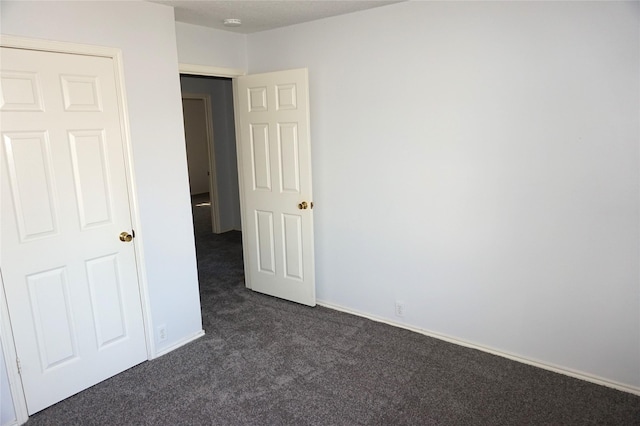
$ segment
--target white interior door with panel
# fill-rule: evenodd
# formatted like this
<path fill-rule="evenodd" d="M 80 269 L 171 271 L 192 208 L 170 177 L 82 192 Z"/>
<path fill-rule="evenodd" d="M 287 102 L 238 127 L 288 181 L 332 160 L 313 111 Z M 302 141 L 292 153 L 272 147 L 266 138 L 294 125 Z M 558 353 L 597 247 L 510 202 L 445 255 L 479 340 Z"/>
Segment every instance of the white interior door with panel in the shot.
<path fill-rule="evenodd" d="M 147 359 L 143 320 L 134 248 L 131 238 L 131 214 L 125 165 L 124 134 L 113 58 L 59 53 L 1 47 L 1 68 L 1 206 L 2 217 L 0 263 L 24 391 L 29 414 L 36 412 Z"/>
<path fill-rule="evenodd" d="M 239 129 L 238 148 L 241 185 L 242 221 L 246 285 L 252 290 L 315 307 L 315 287 L 311 163 L 309 119 L 308 74 L 306 69 L 291 70 L 239 77 L 236 81 L 237 120 Z"/>

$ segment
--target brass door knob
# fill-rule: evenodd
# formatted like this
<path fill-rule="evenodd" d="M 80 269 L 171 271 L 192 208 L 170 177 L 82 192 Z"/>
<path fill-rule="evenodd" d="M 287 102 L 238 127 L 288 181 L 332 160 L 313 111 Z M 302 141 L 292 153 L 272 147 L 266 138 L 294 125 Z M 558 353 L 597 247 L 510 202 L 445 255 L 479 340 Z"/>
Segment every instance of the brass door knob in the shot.
<path fill-rule="evenodd" d="M 307 209 L 308 207 L 308 203 L 306 201 L 302 201 L 304 202 L 298 204 L 298 208 L 301 209 Z"/>
<path fill-rule="evenodd" d="M 131 242 L 133 238 L 133 236 L 127 232 L 126 231 L 119 233 L 119 237 L 120 241 L 125 242 Z"/>

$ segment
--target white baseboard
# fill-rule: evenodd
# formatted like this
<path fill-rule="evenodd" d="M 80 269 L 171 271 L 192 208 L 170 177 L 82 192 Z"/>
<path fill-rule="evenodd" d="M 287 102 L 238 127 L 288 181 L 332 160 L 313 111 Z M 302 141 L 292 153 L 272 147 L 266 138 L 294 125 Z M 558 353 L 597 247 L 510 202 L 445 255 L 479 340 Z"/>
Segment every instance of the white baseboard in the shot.
<path fill-rule="evenodd" d="M 195 340 L 204 336 L 206 331 L 201 330 L 200 331 L 191 336 L 189 336 L 166 348 L 160 351 L 155 353 L 155 355 L 151 359 L 155 359 L 175 350 Z"/>
<path fill-rule="evenodd" d="M 512 360 L 543 369 L 572 377 L 596 384 L 612 388 L 640 396 L 640 387 L 636 387 L 595 376 L 579 371 L 547 363 L 532 359 L 526 358 L 496 349 L 469 342 L 442 334 L 400 323 L 395 322 L 391 320 L 361 312 L 328 302 L 317 300 L 316 303 L 321 306 L 372 320 L 411 331 L 461 346 L 479 350 L 488 353 Z"/>

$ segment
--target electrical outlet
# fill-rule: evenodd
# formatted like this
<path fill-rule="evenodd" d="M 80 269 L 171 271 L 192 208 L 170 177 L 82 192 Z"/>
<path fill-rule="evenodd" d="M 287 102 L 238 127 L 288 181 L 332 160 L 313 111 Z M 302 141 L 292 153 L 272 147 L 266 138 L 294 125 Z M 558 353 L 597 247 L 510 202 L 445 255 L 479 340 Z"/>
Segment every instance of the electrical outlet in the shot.
<path fill-rule="evenodd" d="M 398 301 L 396 301 L 395 304 L 395 315 L 399 317 L 404 317 L 405 311 L 405 306 L 404 302 Z"/>
<path fill-rule="evenodd" d="M 157 331 L 158 337 L 158 341 L 161 342 L 166 341 L 167 339 L 167 330 L 165 325 L 162 325 L 158 327 Z"/>

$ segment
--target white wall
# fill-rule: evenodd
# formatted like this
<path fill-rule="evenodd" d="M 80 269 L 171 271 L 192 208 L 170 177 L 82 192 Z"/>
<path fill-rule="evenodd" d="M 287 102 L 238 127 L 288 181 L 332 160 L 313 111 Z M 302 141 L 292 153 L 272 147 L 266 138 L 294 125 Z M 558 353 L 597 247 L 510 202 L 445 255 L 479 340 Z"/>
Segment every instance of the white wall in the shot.
<path fill-rule="evenodd" d="M 238 34 L 179 22 L 175 22 L 178 51 L 179 63 L 189 64 L 206 65 L 235 69 L 246 70 L 247 66 L 246 50 L 245 46 L 246 36 L 242 34 Z"/>
<path fill-rule="evenodd" d="M 315 215 L 317 293 L 320 300 L 548 364 L 560 366 L 640 389 L 639 179 L 640 3 L 598 2 L 409 2 L 247 36 L 247 54 L 250 73 L 301 67 L 309 67 Z M 393 316 L 394 300 L 406 302 L 405 320 Z"/>
<path fill-rule="evenodd" d="M 168 337 L 166 341 L 157 344 L 157 350 L 162 351 L 197 334 L 202 329 L 184 139 L 173 8 L 141 1 L 73 2 L 20 2 L 2 1 L 1 33 L 12 35 L 121 48 L 123 54 L 124 68 L 137 191 L 142 228 L 137 230 L 143 244 L 145 269 L 148 281 L 151 313 L 154 326 L 166 325 Z"/>
<path fill-rule="evenodd" d="M 215 169 L 217 179 L 220 220 L 220 227 L 222 232 L 241 229 L 236 147 L 234 113 L 233 108 L 233 91 L 231 79 L 190 76 L 180 76 L 181 88 L 184 93 L 204 93 L 210 95 L 212 107 L 212 118 L 214 133 L 214 142 L 216 162 Z"/>

